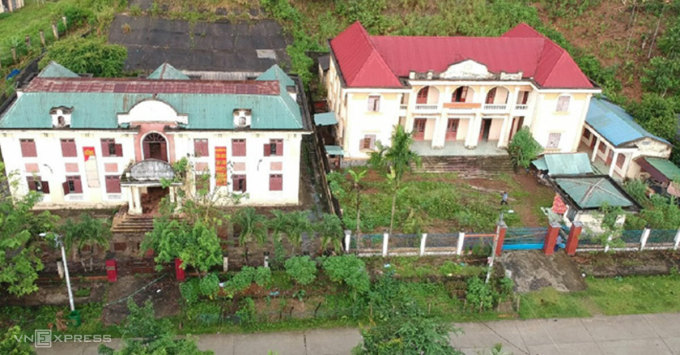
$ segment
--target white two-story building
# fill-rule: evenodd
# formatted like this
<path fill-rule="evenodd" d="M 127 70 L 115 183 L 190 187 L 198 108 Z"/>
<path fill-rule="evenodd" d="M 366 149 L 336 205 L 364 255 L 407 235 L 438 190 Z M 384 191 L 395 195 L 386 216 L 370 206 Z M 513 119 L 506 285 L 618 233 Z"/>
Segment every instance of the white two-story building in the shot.
<path fill-rule="evenodd" d="M 402 125 L 413 134 L 415 142 L 412 148 L 422 155 L 485 155 L 506 154 L 504 149 L 517 131 L 524 126 L 529 127 L 535 139 L 549 152 L 577 152 L 591 96 L 602 91 L 592 84 L 565 50 L 526 24 L 520 24 L 500 37 L 434 37 L 370 36 L 360 23 L 356 22 L 330 41 L 330 60 L 324 74 L 329 109 L 335 112 L 337 119 L 336 137 L 346 159 L 366 159 L 378 140 L 388 145 L 394 125 Z"/>
<path fill-rule="evenodd" d="M 157 197 L 169 194 L 172 199 L 179 184 L 171 165 L 186 157 L 190 167 L 188 174 L 189 190 L 208 190 L 217 204 L 228 205 L 239 195 L 241 205 L 296 205 L 299 201 L 300 156 L 302 135 L 310 133 L 308 121 L 298 102 L 300 87 L 276 65 L 254 80 L 240 81 L 192 80 L 166 63 L 145 79 L 131 78 L 117 79 L 80 77 L 57 63 L 52 63 L 18 93 L 17 99 L 0 117 L 0 146 L 8 175 L 20 178 L 11 193 L 18 198 L 33 190 L 43 193 L 37 208 L 95 208 L 127 205 L 129 214 L 147 213 L 145 203 Z M 162 188 L 168 181 L 176 181 L 171 187 Z M 204 175 L 208 178 L 198 180 L 197 175 Z"/>

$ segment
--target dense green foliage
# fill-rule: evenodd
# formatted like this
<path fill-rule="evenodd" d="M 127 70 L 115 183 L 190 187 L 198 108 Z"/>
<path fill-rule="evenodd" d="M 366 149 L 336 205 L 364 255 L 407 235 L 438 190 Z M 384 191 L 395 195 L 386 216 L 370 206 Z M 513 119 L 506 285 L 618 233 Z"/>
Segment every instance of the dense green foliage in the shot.
<path fill-rule="evenodd" d="M 0 353 L 10 355 L 28 355 L 36 353 L 31 343 L 22 341 L 17 341 L 17 339 L 23 337 L 23 334 L 20 327 L 15 325 L 6 329 L 0 336 Z"/>
<path fill-rule="evenodd" d="M 72 219 L 67 219 L 65 223 L 58 229 L 64 238 L 64 244 L 67 250 L 76 250 L 81 263 L 85 266 L 82 254 L 84 249 L 89 249 L 90 271 L 93 269 L 93 258 L 96 246 L 102 247 L 107 249 L 109 245 L 109 240 L 111 236 L 110 225 L 109 221 L 105 219 L 98 219 L 84 213 L 79 216 L 77 222 Z"/>
<path fill-rule="evenodd" d="M 107 44 L 105 40 L 96 38 L 87 38 L 74 37 L 61 40 L 51 45 L 46 54 L 40 62 L 40 68 L 44 67 L 52 61 L 55 61 L 76 73 L 90 73 L 97 77 L 118 77 L 122 76 L 124 63 L 127 56 L 127 51 L 125 47 L 119 45 Z"/>
<path fill-rule="evenodd" d="M 155 354 L 180 355 L 205 355 L 212 354 L 212 351 L 202 351 L 198 349 L 195 338 L 189 337 L 178 338 L 173 330 L 173 324 L 167 319 L 156 319 L 154 315 L 154 310 L 150 301 L 146 302 L 143 307 L 139 307 L 130 297 L 128 304 L 129 314 L 121 327 L 123 339 L 123 345 L 120 349 L 115 350 L 104 345 L 99 346 L 99 354 L 116 355 L 150 355 Z"/>
<path fill-rule="evenodd" d="M 651 133 L 670 141 L 674 141 L 676 135 L 678 124 L 678 118 L 676 112 L 680 112 L 676 103 L 657 94 L 651 93 L 644 94 L 640 103 L 632 102 L 628 107 L 630 114 L 646 129 Z"/>
<path fill-rule="evenodd" d="M 337 252 L 342 250 L 343 229 L 341 221 L 337 215 L 333 214 L 324 213 L 319 223 L 315 224 L 315 229 L 320 239 L 320 246 L 322 251 L 324 251 L 331 247 Z"/>
<path fill-rule="evenodd" d="M 15 189 L 18 182 L 14 179 L 15 175 L 10 172 L 9 179 L 4 178 L 4 164 L 0 163 L 0 192 L 0 286 L 7 290 L 10 294 L 20 296 L 37 291 L 38 287 L 35 283 L 38 277 L 38 272 L 43 269 L 43 264 L 40 258 L 41 249 L 38 234 L 53 231 L 55 219 L 49 212 L 34 214 L 31 210 L 40 197 L 38 193 L 30 192 L 26 197 L 13 200 L 8 194 L 1 192 L 5 185 Z"/>
<path fill-rule="evenodd" d="M 285 265 L 286 273 L 292 277 L 295 281 L 301 285 L 307 285 L 311 283 L 316 279 L 316 275 L 317 267 L 315 262 L 308 256 L 300 256 L 296 257 L 293 257 L 285 261 Z"/>
<path fill-rule="evenodd" d="M 527 169 L 530 165 L 532 160 L 533 160 L 541 153 L 542 148 L 538 142 L 533 137 L 528 127 L 522 127 L 513 137 L 508 146 L 508 151 L 515 166 Z"/>
<path fill-rule="evenodd" d="M 370 288 L 370 279 L 366 269 L 365 263 L 360 259 L 353 255 L 344 255 L 340 256 L 332 256 L 325 259 L 322 264 L 325 272 L 332 281 L 344 284 L 349 287 L 350 292 L 355 300 L 361 294 L 367 292 Z"/>

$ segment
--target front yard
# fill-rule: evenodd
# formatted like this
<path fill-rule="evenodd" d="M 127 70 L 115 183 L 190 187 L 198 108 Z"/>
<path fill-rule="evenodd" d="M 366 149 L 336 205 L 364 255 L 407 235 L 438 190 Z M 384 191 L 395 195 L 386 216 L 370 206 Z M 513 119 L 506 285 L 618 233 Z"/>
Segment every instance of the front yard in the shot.
<path fill-rule="evenodd" d="M 534 176 L 523 173 L 515 174 L 501 174 L 489 177 L 466 177 L 451 173 L 414 173 L 405 176 L 402 187 L 398 194 L 395 216 L 395 231 L 405 233 L 455 233 L 460 231 L 477 232 L 488 232 L 493 230 L 501 209 L 500 203 L 502 191 L 507 191 L 509 195 L 509 208 L 516 213 L 505 214 L 504 220 L 510 227 L 517 226 L 534 227 L 547 225 L 547 220 L 539 208 L 551 206 L 554 193 L 550 188 L 539 184 Z M 370 169 L 361 182 L 360 198 L 361 228 L 362 233 L 381 232 L 389 227 L 392 192 L 385 178 Z M 343 220 L 347 229 L 356 230 L 356 192 L 353 188 L 352 178 L 347 171 L 330 174 L 329 179 L 335 197 L 339 200 L 343 213 Z"/>

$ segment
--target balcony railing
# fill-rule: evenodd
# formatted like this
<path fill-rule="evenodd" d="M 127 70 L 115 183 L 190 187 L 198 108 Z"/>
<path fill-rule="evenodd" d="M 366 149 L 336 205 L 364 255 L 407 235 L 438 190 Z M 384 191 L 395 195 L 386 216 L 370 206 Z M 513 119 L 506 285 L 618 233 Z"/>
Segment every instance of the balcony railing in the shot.
<path fill-rule="evenodd" d="M 472 111 L 481 107 L 481 103 L 477 103 L 455 102 L 450 102 L 448 103 L 444 103 L 444 107 L 450 110 L 451 111 L 458 111 L 456 112 L 465 111 Z"/>
<path fill-rule="evenodd" d="M 514 108 L 516 110 L 526 110 L 528 109 L 528 105 L 524 104 L 516 104 Z"/>
<path fill-rule="evenodd" d="M 418 112 L 427 111 L 431 112 L 434 111 L 438 111 L 439 109 L 439 105 L 435 104 L 416 104 L 415 107 L 415 111 L 420 111 Z"/>
<path fill-rule="evenodd" d="M 503 111 L 507 109 L 507 104 L 484 104 L 484 110 L 491 111 Z"/>

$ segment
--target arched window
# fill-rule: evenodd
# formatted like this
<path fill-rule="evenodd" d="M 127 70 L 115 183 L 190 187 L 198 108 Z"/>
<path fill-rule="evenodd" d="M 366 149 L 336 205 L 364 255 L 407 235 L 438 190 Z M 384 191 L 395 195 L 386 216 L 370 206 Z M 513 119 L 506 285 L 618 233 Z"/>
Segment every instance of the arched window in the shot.
<path fill-rule="evenodd" d="M 169 161 L 167 151 L 167 143 L 165 137 L 158 133 L 152 132 L 145 136 L 142 143 L 144 159 L 154 159 L 161 160 L 167 162 Z"/>
<path fill-rule="evenodd" d="M 470 91 L 468 86 L 464 86 L 457 88 L 453 93 L 451 98 L 451 102 L 467 102 L 468 95 L 469 91 Z"/>

